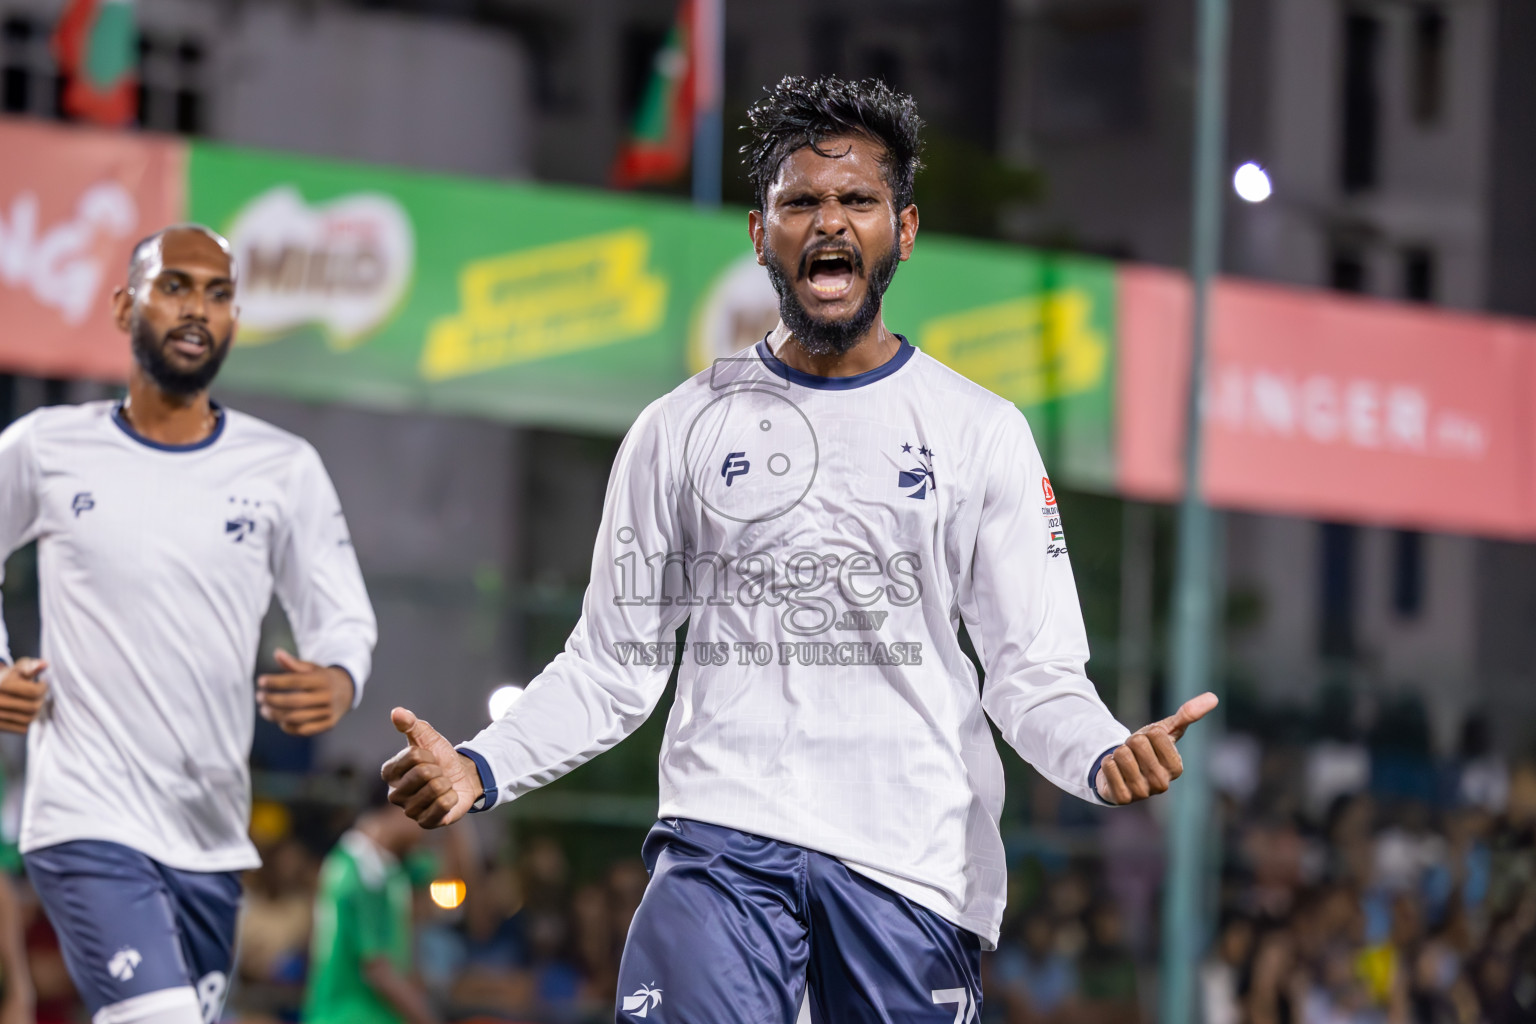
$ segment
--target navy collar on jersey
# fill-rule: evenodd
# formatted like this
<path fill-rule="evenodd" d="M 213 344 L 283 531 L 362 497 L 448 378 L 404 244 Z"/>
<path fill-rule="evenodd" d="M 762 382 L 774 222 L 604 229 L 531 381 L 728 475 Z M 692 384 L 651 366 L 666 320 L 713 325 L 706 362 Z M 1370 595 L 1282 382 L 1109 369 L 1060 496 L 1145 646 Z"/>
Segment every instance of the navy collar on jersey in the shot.
<path fill-rule="evenodd" d="M 901 345 L 895 355 L 885 363 L 871 370 L 851 376 L 830 377 L 813 374 L 788 366 L 774 354 L 767 344 L 767 336 L 757 344 L 756 349 L 764 364 L 769 370 L 787 381 L 811 388 L 826 390 L 848 390 L 874 383 L 899 370 L 911 357 L 916 350 L 903 335 L 895 334 Z"/>
<path fill-rule="evenodd" d="M 210 405 L 215 415 L 215 426 L 207 437 L 194 443 L 181 445 L 165 444 L 147 438 L 137 432 L 123 415 L 124 402 L 120 401 L 114 405 L 111 418 L 114 424 L 135 442 L 156 450 L 170 452 L 187 452 L 196 451 L 210 446 L 216 442 L 222 434 L 227 418 L 224 409 L 215 401 L 210 401 Z"/>

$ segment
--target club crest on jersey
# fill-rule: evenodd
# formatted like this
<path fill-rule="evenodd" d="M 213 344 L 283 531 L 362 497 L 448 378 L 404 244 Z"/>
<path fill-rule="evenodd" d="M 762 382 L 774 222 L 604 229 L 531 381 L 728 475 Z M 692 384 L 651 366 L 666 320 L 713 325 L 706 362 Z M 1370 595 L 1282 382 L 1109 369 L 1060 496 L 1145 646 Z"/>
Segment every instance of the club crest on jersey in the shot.
<path fill-rule="evenodd" d="M 933 451 L 925 446 L 919 446 L 916 450 L 916 459 L 920 463 L 909 469 L 899 470 L 898 485 L 905 493 L 907 497 L 919 500 L 925 499 L 929 491 L 936 488 L 936 480 L 932 466 Z M 911 457 L 914 451 L 912 444 L 906 443 L 902 445 L 902 454 Z"/>
<path fill-rule="evenodd" d="M 261 507 L 261 501 L 232 497 L 228 498 L 232 507 L 227 515 L 224 533 L 235 543 L 242 543 L 257 530 L 258 524 L 252 513 Z"/>
<path fill-rule="evenodd" d="M 72 499 L 71 508 L 76 519 L 84 512 L 94 509 L 95 505 L 94 498 L 90 491 L 76 493 Z"/>

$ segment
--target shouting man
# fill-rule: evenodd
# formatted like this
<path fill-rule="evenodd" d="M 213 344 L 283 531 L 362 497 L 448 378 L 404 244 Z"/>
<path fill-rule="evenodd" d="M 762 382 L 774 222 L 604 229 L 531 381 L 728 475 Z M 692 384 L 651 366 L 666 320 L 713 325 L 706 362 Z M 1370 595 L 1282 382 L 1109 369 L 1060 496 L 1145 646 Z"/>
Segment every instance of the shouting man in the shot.
<path fill-rule="evenodd" d="M 383 768 L 398 803 L 424 826 L 438 826 L 546 784 L 622 739 L 652 712 L 673 668 L 673 632 L 687 619 L 687 643 L 660 760 L 660 817 L 643 850 L 653 875 L 623 952 L 616 1021 L 792 1023 L 807 992 L 813 1021 L 975 1021 L 981 1000 L 978 950 L 996 944 L 1007 885 L 999 825 L 1004 776 L 987 720 L 1046 778 L 1083 799 L 1122 804 L 1165 790 L 1181 770 L 1174 741 L 1216 702 L 1209 694 L 1133 736 L 1111 716 L 1083 671 L 1089 653 L 1056 502 L 1026 420 L 1017 408 L 924 355 L 883 323 L 882 298 L 900 263 L 912 256 L 920 219 L 912 198 L 921 127 L 912 100 L 878 83 L 786 78 L 749 111 L 753 138 L 745 151 L 758 205 L 747 220 L 752 243 L 780 298 L 781 322 L 748 357 L 723 361 L 651 405 L 629 431 L 613 470 L 581 620 L 566 647 L 507 714 L 457 751 L 408 709 L 393 714 L 410 745 Z M 986 674 L 982 685 L 956 634 L 963 622 Z"/>

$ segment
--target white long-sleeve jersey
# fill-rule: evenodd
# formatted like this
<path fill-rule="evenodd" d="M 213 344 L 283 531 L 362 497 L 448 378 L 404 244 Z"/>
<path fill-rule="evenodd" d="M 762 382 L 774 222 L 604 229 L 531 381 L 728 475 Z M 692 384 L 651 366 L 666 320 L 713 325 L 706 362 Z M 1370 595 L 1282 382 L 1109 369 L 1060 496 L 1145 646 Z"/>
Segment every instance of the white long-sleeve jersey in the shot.
<path fill-rule="evenodd" d="M 722 361 L 651 405 L 631 428 L 614 465 L 581 618 L 564 651 L 527 688 L 512 710 L 462 747 L 490 777 L 486 805 L 508 801 L 556 778 L 624 738 L 652 712 L 671 674 L 676 627 L 691 620 L 660 762 L 660 814 L 730 827 L 824 852 L 995 944 L 1005 898 L 1006 868 L 998 823 L 1003 797 L 1003 771 L 986 719 L 1041 773 L 1066 791 L 1094 801 L 1090 778 L 1099 757 L 1127 737 L 1083 672 L 1088 648 L 1055 500 L 1026 420 L 1016 408 L 903 342 L 898 356 L 855 378 L 821 378 L 788 368 L 763 343 L 740 359 Z M 985 670 L 983 687 L 957 638 L 962 620 Z"/>
<path fill-rule="evenodd" d="M 252 417 L 225 408 L 212 436 L 196 446 L 160 446 L 133 433 L 111 401 L 38 409 L 0 433 L 0 553 L 38 540 L 42 636 L 51 699 L 29 731 L 21 848 L 24 852 L 76 839 L 120 842 L 178 870 L 223 871 L 250 868 L 261 863 L 247 835 L 250 805 L 248 762 L 254 723 L 254 671 L 261 624 L 275 588 L 291 622 L 300 657 L 349 671 L 359 699 L 371 665 L 376 625 L 333 485 L 312 445 Z M 0 656 L 12 659 L 6 635 L 0 626 Z"/>

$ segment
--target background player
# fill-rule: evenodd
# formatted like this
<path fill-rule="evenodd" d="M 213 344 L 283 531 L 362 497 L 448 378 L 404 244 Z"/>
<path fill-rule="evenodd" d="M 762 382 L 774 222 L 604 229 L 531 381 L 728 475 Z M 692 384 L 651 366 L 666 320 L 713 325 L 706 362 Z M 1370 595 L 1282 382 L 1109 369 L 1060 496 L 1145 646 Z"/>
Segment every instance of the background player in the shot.
<path fill-rule="evenodd" d="M 1045 777 L 1079 797 L 1123 804 L 1165 790 L 1181 769 L 1174 741 L 1216 703 L 1209 693 L 1133 736 L 1109 714 L 1084 673 L 1087 644 L 1054 496 L 1026 421 L 1017 408 L 918 352 L 881 319 L 883 291 L 914 247 L 920 218 L 912 199 L 921 127 L 912 101 L 879 83 L 787 78 L 752 108 L 748 165 L 759 199 L 748 221 L 753 244 L 780 297 L 781 322 L 748 359 L 723 361 L 650 406 L 631 429 L 615 463 L 582 616 L 565 649 L 503 717 L 458 751 L 405 708 L 393 714 L 411 744 L 383 768 L 396 802 L 429 827 L 540 787 L 625 737 L 654 709 L 673 665 L 663 645 L 686 618 L 690 630 L 660 764 L 661 817 L 644 846 L 653 877 L 625 944 L 616 1017 L 619 1021 L 793 1021 L 806 990 L 816 1021 L 975 1021 L 979 1011 L 979 948 L 995 945 L 1007 884 L 999 826 L 1003 773 L 986 719 Z M 963 620 L 986 675 L 982 686 L 956 635 Z"/>
<path fill-rule="evenodd" d="M 331 727 L 361 697 L 377 629 L 335 492 L 314 448 L 297 437 L 211 401 L 207 391 L 229 350 L 236 324 L 236 270 L 227 241 L 206 227 L 186 225 L 165 229 L 135 247 L 126 284 L 114 294 L 116 322 L 131 338 L 133 361 L 126 399 L 38 409 L 0 433 L 0 553 L 38 540 L 43 658 L 17 660 L 0 679 L 0 728 L 30 731 L 21 845 L 28 872 L 58 935 L 73 981 L 97 1022 L 187 1024 L 216 1019 L 230 968 L 242 871 L 260 864 L 247 835 L 253 707 L 288 732 L 309 737 Z M 301 657 L 278 651 L 281 673 L 261 678 L 253 702 L 251 682 L 262 619 L 275 589 L 289 617 Z M 0 657 L 11 660 L 0 630 Z"/>
<path fill-rule="evenodd" d="M 412 878 L 406 860 L 426 834 L 387 800 L 381 783 L 373 800 L 326 857 L 320 873 L 303 1016 L 304 1024 L 435 1024 L 437 1019 L 423 986 L 413 972 L 413 925 Z"/>

